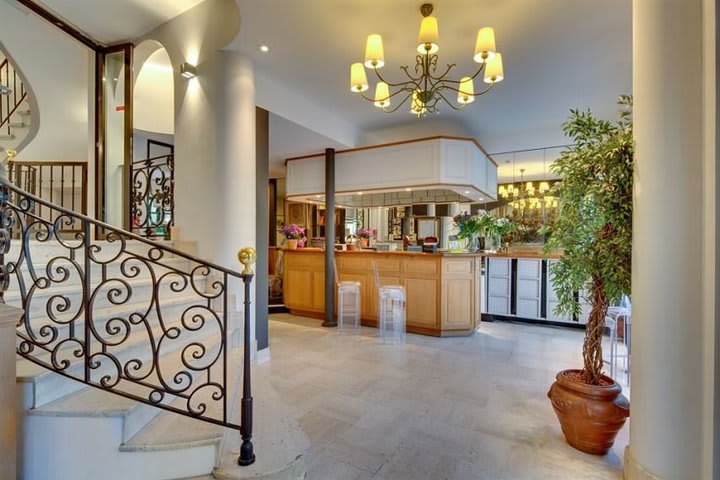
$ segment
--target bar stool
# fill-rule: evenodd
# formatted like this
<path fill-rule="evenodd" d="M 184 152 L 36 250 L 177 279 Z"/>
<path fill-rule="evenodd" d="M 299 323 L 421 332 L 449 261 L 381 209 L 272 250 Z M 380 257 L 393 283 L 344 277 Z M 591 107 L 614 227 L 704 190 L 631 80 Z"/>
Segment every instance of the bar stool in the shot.
<path fill-rule="evenodd" d="M 340 334 L 350 333 L 355 334 L 359 333 L 361 315 L 360 304 L 361 300 L 360 287 L 360 282 L 354 281 L 340 281 L 336 262 L 334 260 L 334 271 L 335 281 L 337 285 L 338 307 L 338 330 Z M 352 331 L 347 331 L 350 327 Z"/>
<path fill-rule="evenodd" d="M 623 358 L 627 380 L 627 385 L 630 386 L 630 365 L 631 343 L 630 333 L 631 323 L 631 307 L 629 298 L 624 295 L 619 305 L 608 307 L 605 323 L 610 332 L 610 360 L 604 362 L 610 364 L 610 374 L 611 378 L 616 379 L 617 373 L 618 360 Z M 621 323 L 623 330 L 623 344 L 625 347 L 625 353 L 618 352 L 618 330 Z"/>
<path fill-rule="evenodd" d="M 372 265 L 376 288 L 378 289 L 379 309 L 379 330 L 380 340 L 384 343 L 405 343 L 405 315 L 406 297 L 405 288 L 401 285 L 381 285 L 377 265 L 373 259 Z"/>

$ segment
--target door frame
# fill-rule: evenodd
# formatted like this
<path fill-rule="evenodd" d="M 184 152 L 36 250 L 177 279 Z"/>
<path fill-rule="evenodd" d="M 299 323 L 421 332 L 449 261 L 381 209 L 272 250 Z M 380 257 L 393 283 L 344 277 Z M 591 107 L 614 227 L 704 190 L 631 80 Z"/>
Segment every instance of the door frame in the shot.
<path fill-rule="evenodd" d="M 105 106 L 105 63 L 107 55 L 119 52 L 124 52 L 124 95 L 125 99 L 124 112 L 124 165 L 122 177 L 123 181 L 122 216 L 124 224 L 118 227 L 129 231 L 130 203 L 130 168 L 132 163 L 133 147 L 133 55 L 134 44 L 129 43 L 100 48 L 96 52 L 96 63 L 95 92 L 96 96 L 95 115 L 95 217 L 101 221 L 106 222 L 105 206 L 106 196 L 105 188 L 106 166 L 106 159 L 105 148 L 107 140 L 105 126 L 106 111 Z M 95 239 L 103 239 L 106 235 L 104 229 L 98 228 L 95 232 Z"/>

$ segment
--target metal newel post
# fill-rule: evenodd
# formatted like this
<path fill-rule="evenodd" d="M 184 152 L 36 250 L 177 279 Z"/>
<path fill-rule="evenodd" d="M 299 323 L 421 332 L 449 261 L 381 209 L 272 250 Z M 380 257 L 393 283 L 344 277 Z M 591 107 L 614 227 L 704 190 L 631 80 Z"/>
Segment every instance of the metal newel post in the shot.
<path fill-rule="evenodd" d="M 250 323 L 251 319 L 250 310 L 250 297 L 251 293 L 250 289 L 253 273 L 251 266 L 255 261 L 256 257 L 256 251 L 252 248 L 244 248 L 237 254 L 240 261 L 244 266 L 243 275 L 242 279 L 244 284 L 244 341 L 243 364 L 243 394 L 241 402 L 241 427 L 240 431 L 242 440 L 238 462 L 239 465 L 246 466 L 253 464 L 256 458 L 252 441 L 253 403 L 253 399 L 251 393 L 251 382 L 250 359 L 251 348 L 250 339 Z"/>

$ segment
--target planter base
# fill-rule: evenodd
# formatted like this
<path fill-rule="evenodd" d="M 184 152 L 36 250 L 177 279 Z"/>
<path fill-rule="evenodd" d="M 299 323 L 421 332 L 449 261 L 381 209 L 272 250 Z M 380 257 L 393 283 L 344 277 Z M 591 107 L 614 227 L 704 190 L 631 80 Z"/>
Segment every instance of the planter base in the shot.
<path fill-rule="evenodd" d="M 603 375 L 601 385 L 589 385 L 581 381 L 581 370 L 565 370 L 557 374 L 556 381 L 551 387 L 548 394 L 568 444 L 583 452 L 596 455 L 604 455 L 610 450 L 617 434 L 624 424 L 629 414 L 629 402 L 622 392 L 620 385 L 608 377 Z"/>

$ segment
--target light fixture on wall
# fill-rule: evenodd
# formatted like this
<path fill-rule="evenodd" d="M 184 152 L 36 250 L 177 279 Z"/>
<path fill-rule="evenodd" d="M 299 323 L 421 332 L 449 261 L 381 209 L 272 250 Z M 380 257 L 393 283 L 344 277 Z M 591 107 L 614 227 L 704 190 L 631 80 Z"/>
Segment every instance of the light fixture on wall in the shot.
<path fill-rule="evenodd" d="M 477 35 L 473 60 L 481 66 L 472 76 L 465 76 L 458 80 L 454 80 L 447 77 L 456 64 L 448 64 L 444 73 L 437 74 L 439 42 L 437 18 L 432 16 L 433 4 L 424 4 L 421 8 L 423 19 L 420 27 L 414 73 L 409 72 L 409 66 L 400 67 L 407 77 L 404 81 L 392 83 L 384 79 L 378 71 L 385 65 L 382 38 L 379 34 L 372 34 L 367 37 L 364 63 L 352 63 L 351 68 L 351 91 L 358 94 L 386 112 L 394 112 L 410 99 L 410 113 L 423 117 L 427 112 L 436 113 L 440 110 L 438 105 L 441 100 L 455 110 L 460 110 L 473 101 L 475 97 L 485 94 L 497 83 L 503 80 L 504 76 L 501 54 L 496 51 L 494 31 L 490 26 L 480 29 Z M 362 93 L 369 89 L 365 68 L 374 71 L 378 79 L 375 89 L 374 97 L 369 97 Z M 484 71 L 483 80 L 490 86 L 476 93 L 473 82 Z M 399 94 L 402 99 L 395 107 L 391 107 L 392 103 L 391 99 Z M 448 98 L 456 95 L 458 106 L 454 105 Z"/>
<path fill-rule="evenodd" d="M 187 62 L 184 62 L 180 67 L 180 72 L 181 76 L 187 79 L 191 79 L 195 77 L 197 74 L 196 66 L 193 65 Z"/>

